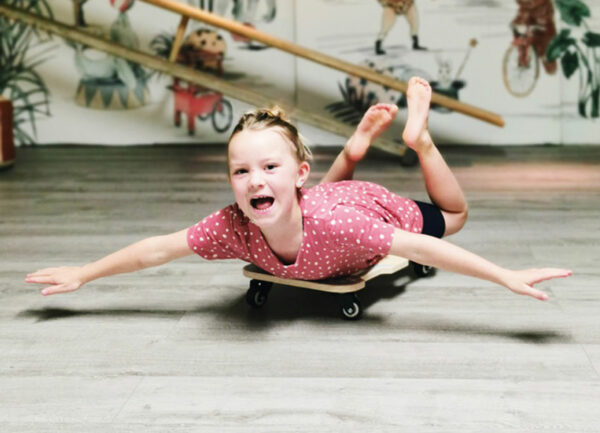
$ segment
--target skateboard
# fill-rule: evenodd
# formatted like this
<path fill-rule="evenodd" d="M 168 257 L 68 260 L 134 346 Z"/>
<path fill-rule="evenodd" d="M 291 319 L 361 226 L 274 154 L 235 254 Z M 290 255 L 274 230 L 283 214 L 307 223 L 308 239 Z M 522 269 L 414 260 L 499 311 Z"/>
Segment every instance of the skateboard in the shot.
<path fill-rule="evenodd" d="M 430 275 L 432 271 L 431 267 L 414 263 L 403 257 L 388 255 L 373 266 L 355 274 L 323 280 L 311 281 L 283 278 L 272 275 L 252 264 L 246 265 L 243 269 L 243 275 L 251 279 L 246 295 L 246 300 L 249 305 L 255 308 L 261 308 L 266 302 L 272 285 L 277 284 L 339 294 L 340 304 L 340 311 L 344 319 L 351 320 L 358 320 L 362 314 L 362 308 L 357 293 L 365 287 L 366 282 L 381 275 L 395 273 L 410 266 L 418 277 L 424 277 Z"/>

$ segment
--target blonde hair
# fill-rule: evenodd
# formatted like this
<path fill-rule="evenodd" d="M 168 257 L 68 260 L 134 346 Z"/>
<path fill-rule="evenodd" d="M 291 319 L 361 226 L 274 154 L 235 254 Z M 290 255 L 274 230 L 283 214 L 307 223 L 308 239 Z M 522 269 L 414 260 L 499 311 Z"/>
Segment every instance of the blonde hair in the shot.
<path fill-rule="evenodd" d="M 236 134 L 247 129 L 252 130 L 262 130 L 270 128 L 279 127 L 286 138 L 294 145 L 297 162 L 312 161 L 312 154 L 309 148 L 305 145 L 302 137 L 295 126 L 289 122 L 283 109 L 277 106 L 270 109 L 265 108 L 252 110 L 246 113 L 240 118 L 231 135 L 228 142 L 229 143 Z"/>

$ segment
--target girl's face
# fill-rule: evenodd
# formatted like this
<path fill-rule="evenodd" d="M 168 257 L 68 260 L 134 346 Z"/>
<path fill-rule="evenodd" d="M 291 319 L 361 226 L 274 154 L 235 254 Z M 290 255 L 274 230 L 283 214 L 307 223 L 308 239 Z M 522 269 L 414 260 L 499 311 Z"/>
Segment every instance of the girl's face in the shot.
<path fill-rule="evenodd" d="M 228 152 L 230 181 L 234 194 L 236 202 L 240 208 L 249 219 L 261 228 L 267 228 L 288 220 L 293 217 L 295 212 L 300 210 L 296 191 L 298 186 L 303 185 L 309 175 L 310 168 L 307 162 L 298 162 L 295 156 L 293 144 L 276 127 L 262 130 L 244 130 L 236 134 L 230 142 Z"/>

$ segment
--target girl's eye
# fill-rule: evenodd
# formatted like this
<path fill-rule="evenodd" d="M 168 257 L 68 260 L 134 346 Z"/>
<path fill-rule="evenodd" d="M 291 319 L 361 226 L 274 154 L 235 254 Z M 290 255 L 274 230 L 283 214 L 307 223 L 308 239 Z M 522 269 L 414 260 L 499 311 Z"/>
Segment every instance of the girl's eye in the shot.
<path fill-rule="evenodd" d="M 246 173 L 248 171 L 245 169 L 238 169 L 234 171 L 234 175 L 238 175 Z"/>
<path fill-rule="evenodd" d="M 269 164 L 266 166 L 267 170 L 272 170 L 276 168 L 277 166 L 274 164 Z"/>

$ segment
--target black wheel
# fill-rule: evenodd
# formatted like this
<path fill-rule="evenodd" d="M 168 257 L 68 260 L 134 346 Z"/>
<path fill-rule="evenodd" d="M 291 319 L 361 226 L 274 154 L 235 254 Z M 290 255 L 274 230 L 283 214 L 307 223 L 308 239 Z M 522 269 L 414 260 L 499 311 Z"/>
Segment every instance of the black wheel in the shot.
<path fill-rule="evenodd" d="M 268 296 L 272 283 L 256 280 L 250 280 L 250 286 L 246 294 L 246 300 L 248 304 L 254 308 L 260 308 L 266 303 Z"/>
<path fill-rule="evenodd" d="M 412 267 L 415 274 L 419 277 L 423 278 L 431 275 L 434 268 L 430 266 L 424 265 L 419 264 L 414 262 L 411 262 Z"/>
<path fill-rule="evenodd" d="M 344 319 L 349 320 L 359 320 L 362 314 L 362 309 L 361 304 L 356 294 L 352 293 L 350 294 L 345 294 L 341 296 L 341 312 Z"/>
<path fill-rule="evenodd" d="M 212 115 L 212 124 L 215 130 L 220 133 L 227 131 L 231 125 L 233 116 L 233 111 L 231 103 L 225 99 L 221 99 L 219 102 L 217 102 L 213 108 Z"/>
<path fill-rule="evenodd" d="M 406 149 L 400 160 L 402 166 L 407 167 L 411 167 L 415 166 L 418 162 L 418 156 L 416 152 L 412 149 L 408 147 L 406 147 Z"/>

